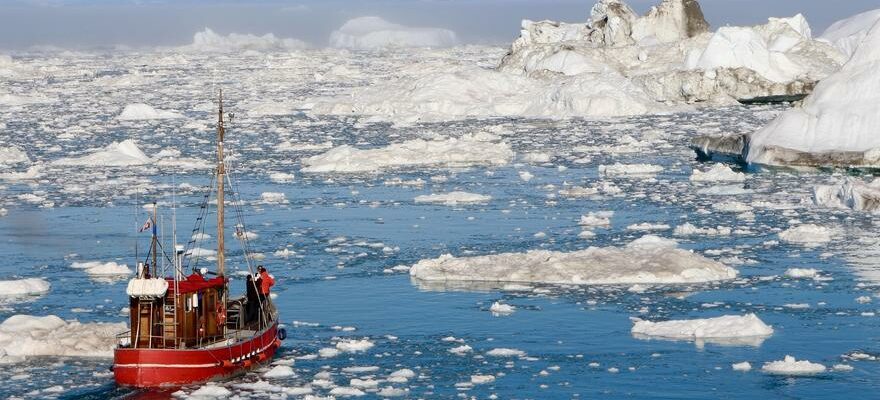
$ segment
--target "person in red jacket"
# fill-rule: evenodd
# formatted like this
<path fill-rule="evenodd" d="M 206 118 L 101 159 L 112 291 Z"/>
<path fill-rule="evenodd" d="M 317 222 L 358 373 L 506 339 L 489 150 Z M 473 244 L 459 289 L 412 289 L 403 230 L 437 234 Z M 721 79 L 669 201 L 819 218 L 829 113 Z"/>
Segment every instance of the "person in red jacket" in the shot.
<path fill-rule="evenodd" d="M 275 281 L 273 276 L 269 274 L 265 268 L 261 265 L 258 266 L 259 277 L 261 282 L 260 285 L 260 293 L 264 298 L 270 295 L 270 288 L 274 285 Z"/>

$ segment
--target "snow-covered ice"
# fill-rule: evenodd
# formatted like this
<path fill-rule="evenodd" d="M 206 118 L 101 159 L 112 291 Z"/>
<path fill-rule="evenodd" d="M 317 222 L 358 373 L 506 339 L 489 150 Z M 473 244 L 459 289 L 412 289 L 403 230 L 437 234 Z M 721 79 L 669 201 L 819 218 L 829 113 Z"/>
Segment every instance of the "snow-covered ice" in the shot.
<path fill-rule="evenodd" d="M 66 321 L 53 315 L 39 317 L 28 315 L 13 315 L 0 324 L 0 363 L 21 362 L 33 356 L 108 357 L 112 357 L 112 350 L 116 343 L 115 335 L 128 329 L 126 323 L 81 323 L 77 321 Z"/>
<path fill-rule="evenodd" d="M 10 280 L 0 280 L 0 297 L 16 297 L 38 295 L 46 294 L 50 289 L 51 286 L 49 282 L 41 278 L 24 278 L 26 279 Z"/>
<path fill-rule="evenodd" d="M 594 247 L 572 252 L 561 252 L 534 250 L 524 253 L 509 253 L 483 256 L 457 257 L 447 254 L 435 259 L 425 259 L 412 266 L 409 273 L 416 279 L 428 281 L 456 281 L 511 282 L 594 285 L 601 284 L 614 284 L 659 283 L 673 284 L 710 282 L 736 278 L 737 271 L 720 263 L 691 252 L 674 247 L 673 242 L 650 236 L 635 241 L 624 247 Z"/>
<path fill-rule="evenodd" d="M 462 204 L 486 203 L 492 199 L 491 196 L 459 191 L 454 191 L 455 192 L 425 195 L 421 195 L 414 198 L 415 203 L 437 203 L 450 206 L 454 206 Z"/>
<path fill-rule="evenodd" d="M 631 330 L 632 334 L 637 337 L 647 337 L 686 340 L 697 340 L 727 344 L 748 343 L 752 342 L 759 343 L 765 338 L 772 335 L 774 330 L 763 322 L 754 314 L 747 314 L 742 316 L 732 315 L 704 319 L 678 320 L 655 322 L 638 319 L 634 319 L 634 324 Z"/>
<path fill-rule="evenodd" d="M 797 361 L 794 356 L 786 355 L 783 360 L 768 362 L 762 366 L 762 371 L 772 374 L 783 375 L 810 375 L 822 373 L 826 371 L 826 367 L 821 364 L 815 363 L 805 360 Z"/>

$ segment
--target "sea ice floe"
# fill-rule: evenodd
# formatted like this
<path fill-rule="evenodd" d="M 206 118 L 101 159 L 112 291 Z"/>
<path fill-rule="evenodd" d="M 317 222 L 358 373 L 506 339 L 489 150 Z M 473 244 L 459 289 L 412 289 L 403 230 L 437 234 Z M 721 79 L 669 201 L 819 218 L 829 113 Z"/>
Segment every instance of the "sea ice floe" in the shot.
<path fill-rule="evenodd" d="M 763 365 L 762 370 L 767 373 L 781 375 L 811 375 L 825 372 L 827 368 L 823 365 L 805 360 L 798 361 L 792 356 L 786 355 L 783 360 L 768 362 Z"/>
<path fill-rule="evenodd" d="M 727 166 L 723 164 L 715 164 L 708 170 L 704 172 L 695 168 L 690 177 L 690 181 L 697 182 L 708 182 L 727 181 L 740 182 L 745 181 L 745 174 L 740 172 L 735 172 Z"/>
<path fill-rule="evenodd" d="M 41 278 L 24 278 L 26 279 L 12 280 L 0 280 L 0 297 L 18 297 L 40 295 L 47 293 L 50 289 L 51 286 L 49 282 Z"/>
<path fill-rule="evenodd" d="M 813 199 L 815 204 L 822 206 L 838 208 L 847 208 L 859 211 L 864 211 L 875 212 L 880 210 L 880 179 L 875 179 L 869 183 L 859 179 L 848 177 L 839 184 L 831 185 L 819 185 L 814 188 Z"/>
<path fill-rule="evenodd" d="M 754 314 L 747 314 L 742 316 L 732 315 L 703 319 L 681 320 L 674 320 L 658 322 L 654 322 L 633 318 L 634 324 L 631 331 L 635 337 L 661 338 L 679 340 L 692 340 L 723 344 L 760 344 L 767 337 L 772 335 L 774 331 Z"/>
<path fill-rule="evenodd" d="M 789 228 L 779 233 L 779 238 L 786 242 L 800 244 L 807 246 L 817 246 L 831 241 L 834 233 L 832 229 L 814 224 L 805 224 Z"/>
<path fill-rule="evenodd" d="M 464 204 L 485 203 L 489 202 L 492 198 L 491 196 L 465 192 L 461 191 L 454 191 L 454 192 L 425 195 L 421 195 L 414 198 L 415 203 L 437 203 L 449 206 L 456 206 L 460 204 Z"/>
<path fill-rule="evenodd" d="M 131 269 L 126 265 L 113 262 L 108 262 L 92 261 L 90 262 L 75 262 L 71 264 L 71 268 L 80 269 L 84 270 L 88 274 L 98 276 L 105 275 L 103 276 L 112 275 L 127 275 L 132 273 Z"/>
<path fill-rule="evenodd" d="M 562 252 L 535 250 L 524 253 L 508 253 L 458 258 L 447 254 L 435 259 L 421 260 L 410 269 L 410 274 L 416 279 L 430 281 L 514 282 L 564 284 L 604 284 L 697 283 L 733 279 L 737 274 L 736 270 L 692 252 L 677 248 L 674 241 L 648 235 L 623 247 L 594 247 L 572 252 Z"/>
<path fill-rule="evenodd" d="M 106 167 L 121 167 L 142 165 L 150 163 L 152 160 L 138 148 L 134 140 L 128 139 L 121 142 L 114 142 L 101 149 L 97 149 L 84 156 L 58 159 L 53 162 L 54 165 L 71 166 Z"/>

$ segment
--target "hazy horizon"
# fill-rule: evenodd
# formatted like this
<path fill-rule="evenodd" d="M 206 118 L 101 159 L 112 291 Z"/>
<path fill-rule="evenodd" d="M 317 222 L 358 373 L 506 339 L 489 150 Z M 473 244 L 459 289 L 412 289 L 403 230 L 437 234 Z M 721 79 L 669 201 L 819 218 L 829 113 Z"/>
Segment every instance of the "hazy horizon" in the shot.
<path fill-rule="evenodd" d="M 0 5 L 0 14 L 6 22 L 0 25 L 0 49 L 19 50 L 42 46 L 67 48 L 176 46 L 191 43 L 193 34 L 207 27 L 220 34 L 247 33 L 260 35 L 271 33 L 280 38 L 290 38 L 302 40 L 317 48 L 325 46 L 330 33 L 351 18 L 370 15 L 379 16 L 391 22 L 414 27 L 438 27 L 454 30 L 462 44 L 505 44 L 517 37 L 521 19 L 584 22 L 595 0 L 545 0 L 535 1 L 513 0 L 373 0 L 359 1 L 343 0 L 263 1 L 226 0 L 218 3 L 201 0 L 172 1 L 166 0 L 12 0 Z M 880 7 L 880 0 L 853 0 L 832 4 L 823 0 L 701 0 L 701 5 L 713 30 L 725 25 L 754 25 L 764 23 L 768 17 L 788 17 L 803 12 L 817 36 L 833 22 L 861 12 Z M 633 0 L 628 2 L 638 13 L 643 13 L 660 0 Z"/>

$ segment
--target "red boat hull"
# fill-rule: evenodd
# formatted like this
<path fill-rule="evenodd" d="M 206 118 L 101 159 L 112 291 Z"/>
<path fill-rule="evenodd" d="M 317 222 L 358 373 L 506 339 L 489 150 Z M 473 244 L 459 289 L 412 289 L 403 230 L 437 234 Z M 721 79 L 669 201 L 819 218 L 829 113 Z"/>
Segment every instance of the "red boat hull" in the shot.
<path fill-rule="evenodd" d="M 205 349 L 145 349 L 117 348 L 114 352 L 114 362 L 113 369 L 115 380 L 119 385 L 145 388 L 183 385 L 223 379 L 240 374 L 271 359 L 280 345 L 280 341 L 277 337 L 277 322 L 252 339 L 228 346 Z"/>

